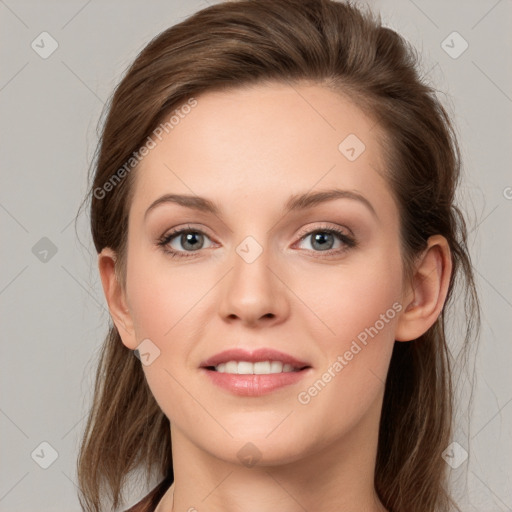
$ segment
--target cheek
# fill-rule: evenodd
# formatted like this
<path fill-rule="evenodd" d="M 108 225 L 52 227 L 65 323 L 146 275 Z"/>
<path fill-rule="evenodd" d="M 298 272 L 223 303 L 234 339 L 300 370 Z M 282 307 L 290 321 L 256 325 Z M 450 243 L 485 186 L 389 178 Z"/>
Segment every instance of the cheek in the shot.
<path fill-rule="evenodd" d="M 166 410 L 168 404 L 161 403 L 161 399 L 168 401 L 170 397 L 178 397 L 182 396 L 185 402 L 187 397 L 179 383 L 185 381 L 195 369 L 190 354 L 198 336 L 197 332 L 202 330 L 214 312 L 209 301 L 208 291 L 218 279 L 218 274 L 201 266 L 189 265 L 181 266 L 173 263 L 161 256 L 142 251 L 138 252 L 136 246 L 130 255 L 127 269 L 128 275 L 127 290 L 134 329 L 138 343 L 148 338 L 158 348 L 159 354 L 150 365 L 143 366 L 149 385 L 162 409 Z M 176 400 L 172 410 L 175 412 L 181 400 Z M 211 307 L 206 314 L 205 307 Z"/>
<path fill-rule="evenodd" d="M 296 277 L 294 290 L 301 298 L 309 311 L 305 310 L 310 326 L 318 325 L 314 332 L 314 338 L 322 347 L 324 352 L 332 356 L 333 352 L 349 349 L 352 340 L 358 338 L 363 342 L 370 329 L 375 339 L 386 341 L 393 340 L 396 318 L 402 306 L 399 302 L 402 287 L 401 272 L 401 259 L 398 251 L 388 248 L 375 250 L 349 263 L 338 266 L 320 268 L 299 273 L 307 278 Z"/>
<path fill-rule="evenodd" d="M 302 404 L 311 403 L 306 409 L 335 407 L 343 409 L 343 415 L 333 422 L 330 429 L 340 428 L 340 422 L 356 422 L 379 396 L 383 391 L 394 342 L 395 325 L 402 306 L 399 301 L 401 288 L 401 262 L 398 252 L 391 258 L 389 251 L 385 260 L 382 253 L 374 254 L 370 259 L 361 259 L 360 264 L 351 266 L 350 271 L 341 268 L 329 273 L 329 279 L 308 279 L 308 283 L 318 283 L 309 289 L 307 296 L 303 295 L 304 301 L 317 316 L 311 316 L 310 326 L 321 324 L 319 329 L 313 331 L 313 337 L 323 356 L 314 378 L 303 387 Z M 308 288 L 301 285 L 304 294 Z"/>
<path fill-rule="evenodd" d="M 137 337 L 154 339 L 157 344 L 161 347 L 164 340 L 175 338 L 175 334 L 181 327 L 187 323 L 188 315 L 193 314 L 193 308 L 208 289 L 203 279 L 195 279 L 193 271 L 184 271 L 178 266 L 172 267 L 170 263 L 160 256 L 154 257 L 135 252 L 128 266 L 129 281 L 127 287 L 131 312 Z"/>
<path fill-rule="evenodd" d="M 189 392 L 193 390 L 189 382 L 191 368 L 187 367 L 189 353 L 197 318 L 202 304 L 200 300 L 208 290 L 208 283 L 203 279 L 195 281 L 192 271 L 185 272 L 177 267 L 173 269 L 169 263 L 165 264 L 165 259 L 158 257 L 150 261 L 147 254 L 138 254 L 134 251 L 128 265 L 129 278 L 127 288 L 135 333 L 138 341 L 149 339 L 158 349 L 158 354 L 149 365 L 142 365 L 147 382 L 156 401 L 166 416 L 173 422 L 191 421 L 197 412 L 191 405 Z"/>

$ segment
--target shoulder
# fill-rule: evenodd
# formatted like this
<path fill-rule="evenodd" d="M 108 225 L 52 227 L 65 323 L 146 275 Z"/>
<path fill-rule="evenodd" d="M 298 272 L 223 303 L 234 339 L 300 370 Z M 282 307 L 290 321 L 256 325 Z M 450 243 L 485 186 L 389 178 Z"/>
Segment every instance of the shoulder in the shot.
<path fill-rule="evenodd" d="M 138 502 L 134 505 L 124 512 L 153 512 L 157 506 L 159 502 L 173 481 L 173 477 L 169 476 L 163 480 L 148 494 Z"/>

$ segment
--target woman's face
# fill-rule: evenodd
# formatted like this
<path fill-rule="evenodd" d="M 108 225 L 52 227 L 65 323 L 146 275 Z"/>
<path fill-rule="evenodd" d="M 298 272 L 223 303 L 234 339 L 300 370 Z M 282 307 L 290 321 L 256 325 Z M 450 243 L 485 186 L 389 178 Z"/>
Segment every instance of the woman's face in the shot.
<path fill-rule="evenodd" d="M 377 139 L 378 127 L 349 101 L 322 86 L 293 86 L 274 84 L 199 95 L 196 107 L 183 109 L 179 122 L 159 139 L 135 171 L 136 181 L 129 219 L 125 298 L 130 320 L 122 331 L 123 343 L 133 349 L 140 345 L 146 378 L 158 404 L 170 420 L 172 433 L 212 456 L 240 464 L 246 455 L 274 464 L 294 461 L 329 447 L 346 447 L 377 432 L 384 386 L 402 299 L 402 272 L 398 209 L 382 176 L 383 162 Z M 251 352 L 268 348 L 295 358 L 308 367 L 298 372 L 259 376 L 233 375 L 202 367 L 206 360 L 230 348 Z M 316 201 L 297 198 L 336 189 L 353 193 Z M 187 196 L 189 205 L 214 205 L 216 213 L 162 198 L 170 194 Z M 253 371 L 252 365 L 229 363 L 227 370 Z M 279 370 L 278 363 L 254 365 L 257 371 Z M 245 361 L 251 357 L 234 354 L 223 359 Z M 264 361 L 279 361 L 280 355 L 262 354 Z M 176 230 L 191 230 L 187 233 L 168 236 Z"/>

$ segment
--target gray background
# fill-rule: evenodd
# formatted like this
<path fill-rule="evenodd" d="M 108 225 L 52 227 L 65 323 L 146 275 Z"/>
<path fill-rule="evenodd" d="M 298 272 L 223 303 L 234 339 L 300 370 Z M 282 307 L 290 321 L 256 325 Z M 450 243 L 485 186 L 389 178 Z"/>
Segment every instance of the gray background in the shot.
<path fill-rule="evenodd" d="M 87 213 L 79 217 L 77 240 L 73 220 L 87 187 L 86 175 L 97 140 L 96 127 L 104 104 L 125 69 L 149 40 L 159 32 L 208 4 L 204 1 L 54 1 L 0 0 L 1 73 L 0 82 L 2 185 L 0 189 L 0 217 L 2 229 L 0 296 L 2 316 L 0 426 L 0 511 L 79 511 L 75 468 L 78 444 L 90 402 L 97 351 L 103 341 L 109 317 L 96 268 L 96 255 L 88 232 Z M 434 1 L 418 0 L 381 0 L 370 3 L 382 14 L 383 22 L 408 38 L 422 54 L 422 65 L 455 120 L 464 159 L 465 173 L 460 199 L 469 216 L 470 243 L 483 310 L 482 334 L 476 358 L 473 406 L 469 429 L 463 416 L 453 438 L 470 456 L 451 472 L 456 492 L 464 511 L 494 512 L 512 510 L 512 387 L 510 383 L 512 312 L 512 281 L 510 267 L 512 248 L 512 175 L 510 171 L 512 131 L 511 0 Z M 46 31 L 59 43 L 56 51 L 44 60 L 31 46 L 33 40 L 48 51 L 51 42 L 42 32 Z M 130 502 L 136 502 L 148 489 L 133 483 Z M 470 46 L 456 58 L 464 41 L 450 35 L 456 30 Z M 59 455 L 52 463 L 52 448 Z"/>

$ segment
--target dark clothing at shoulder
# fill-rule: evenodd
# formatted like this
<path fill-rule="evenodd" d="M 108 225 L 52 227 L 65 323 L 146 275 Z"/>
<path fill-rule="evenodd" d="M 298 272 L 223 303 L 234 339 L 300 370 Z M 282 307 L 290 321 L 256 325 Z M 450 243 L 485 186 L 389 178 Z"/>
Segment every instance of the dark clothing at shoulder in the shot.
<path fill-rule="evenodd" d="M 154 512 L 155 509 L 165 493 L 173 482 L 173 476 L 168 476 L 163 480 L 148 494 L 138 502 L 134 505 L 124 512 Z"/>

